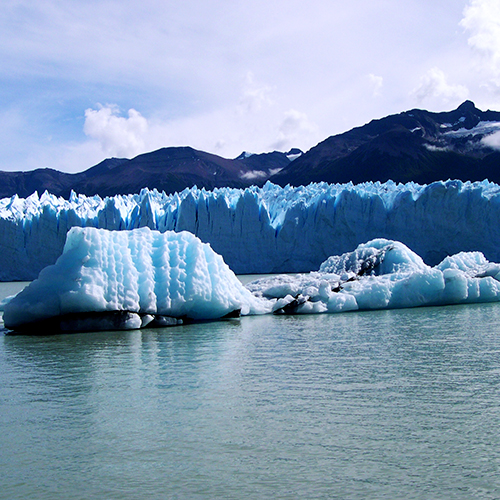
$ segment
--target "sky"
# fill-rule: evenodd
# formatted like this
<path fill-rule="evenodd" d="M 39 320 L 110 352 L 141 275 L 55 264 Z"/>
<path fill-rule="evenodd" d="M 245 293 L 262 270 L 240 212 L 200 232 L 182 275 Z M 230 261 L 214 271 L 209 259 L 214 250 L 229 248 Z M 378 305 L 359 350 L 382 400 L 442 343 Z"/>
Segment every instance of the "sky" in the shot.
<path fill-rule="evenodd" d="M 496 0 L 321 0 L 256 0 L 250 1 L 208 0 L 70 0 L 2 0 L 0 7 L 0 170 L 30 170 L 47 167 L 68 172 L 80 172 L 109 157 L 131 157 L 163 147 L 188 146 L 232 159 L 242 152 L 287 151 L 295 146 L 306 151 L 328 137 L 385 116 L 416 108 L 438 111 L 453 110 L 468 98 L 480 109 L 500 110 L 500 2 Z"/>

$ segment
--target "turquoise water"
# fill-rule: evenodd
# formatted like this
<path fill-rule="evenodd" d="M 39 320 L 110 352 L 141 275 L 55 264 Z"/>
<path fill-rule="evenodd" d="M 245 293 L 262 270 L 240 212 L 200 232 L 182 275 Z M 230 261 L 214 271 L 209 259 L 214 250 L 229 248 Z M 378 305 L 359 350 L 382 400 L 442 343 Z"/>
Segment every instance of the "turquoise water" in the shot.
<path fill-rule="evenodd" d="M 45 336 L 0 336 L 0 499 L 368 499 L 499 499 L 500 491 L 500 304 L 480 305 L 294 317 L 265 316 L 155 330 Z"/>

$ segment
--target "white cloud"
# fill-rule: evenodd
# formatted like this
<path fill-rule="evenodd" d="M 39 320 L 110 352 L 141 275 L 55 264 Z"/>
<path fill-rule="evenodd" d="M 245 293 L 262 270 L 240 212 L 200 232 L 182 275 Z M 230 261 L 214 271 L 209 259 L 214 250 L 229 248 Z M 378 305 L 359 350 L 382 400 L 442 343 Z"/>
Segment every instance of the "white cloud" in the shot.
<path fill-rule="evenodd" d="M 475 66 L 474 71 L 476 80 L 480 80 L 479 88 L 490 96 L 490 101 L 493 99 L 497 104 L 500 93 L 500 2 L 497 0 L 470 0 L 463 12 L 463 17 L 460 24 L 466 31 L 469 35 L 468 42 L 469 47 L 471 48 L 475 58 Z"/>
<path fill-rule="evenodd" d="M 299 147 L 299 141 L 302 142 L 308 135 L 312 134 L 317 130 L 317 126 L 308 119 L 307 115 L 294 109 L 291 109 L 286 112 L 278 130 L 278 137 L 271 147 L 280 151 L 284 151 L 293 147 Z"/>
<path fill-rule="evenodd" d="M 275 103 L 271 96 L 273 91 L 273 87 L 263 84 L 257 84 L 253 73 L 248 71 L 246 78 L 246 83 L 245 83 L 238 107 L 238 112 L 242 114 L 254 113 L 271 106 Z"/>
<path fill-rule="evenodd" d="M 471 0 L 468 5 L 464 8 L 463 17 L 460 23 L 470 34 L 468 41 L 469 46 L 484 56 L 493 71 L 500 72 L 500 2 L 497 0 Z"/>
<path fill-rule="evenodd" d="M 119 116 L 119 108 L 115 105 L 107 105 L 105 106 L 100 106 L 98 110 L 90 109 L 85 110 L 85 118 L 84 131 L 87 136 L 95 140 L 99 143 L 104 154 L 109 156 L 128 157 L 132 157 L 145 151 L 145 139 L 148 132 L 148 121 L 137 111 L 131 108 L 128 112 L 128 118 Z"/>
<path fill-rule="evenodd" d="M 448 84 L 445 73 L 441 69 L 434 67 L 429 70 L 420 80 L 420 84 L 416 88 L 412 90 L 411 95 L 420 103 L 430 104 L 436 106 L 446 105 L 450 103 L 458 104 L 467 98 L 469 92 L 466 86 L 458 84 Z"/>
<path fill-rule="evenodd" d="M 86 148 L 94 150 L 99 149 L 105 157 L 113 156 L 130 158 L 142 153 L 169 146 L 190 146 L 197 149 L 217 154 L 227 158 L 233 158 L 239 155 L 243 149 L 256 153 L 278 150 L 284 151 L 294 147 L 305 150 L 315 140 L 313 136 L 317 133 L 317 126 L 311 122 L 306 114 L 293 109 L 284 112 L 269 98 L 268 91 L 270 87 L 264 84 L 251 86 L 255 83 L 252 76 L 242 89 L 240 100 L 235 104 L 206 113 L 169 119 L 158 117 L 145 117 L 138 110 L 130 109 L 127 116 L 121 116 L 117 104 L 109 104 L 85 111 L 84 131 L 88 138 Z M 272 143 L 268 140 L 273 137 L 277 138 Z M 255 172 L 250 175 L 262 175 Z"/>
<path fill-rule="evenodd" d="M 266 172 L 259 170 L 253 170 L 251 171 L 245 172 L 241 174 L 241 178 L 242 178 L 246 180 L 252 180 L 261 179 L 269 177 L 270 174 Z"/>
<path fill-rule="evenodd" d="M 377 97 L 381 96 L 381 90 L 383 86 L 383 77 L 372 74 L 369 74 L 368 77 L 370 83 L 372 87 L 373 97 Z"/>
<path fill-rule="evenodd" d="M 487 146 L 497 150 L 500 150 L 500 131 L 489 135 L 483 138 L 481 142 Z"/>
<path fill-rule="evenodd" d="M 292 146 L 307 150 L 325 138 L 386 115 L 410 109 L 417 99 L 439 111 L 465 98 L 465 84 L 478 107 L 496 109 L 495 92 L 500 96 L 500 77 L 490 69 L 498 66 L 496 23 L 499 0 L 440 0 L 385 0 L 382 4 L 366 0 L 328 3 L 323 0 L 276 2 L 240 2 L 189 0 L 182 2 L 111 0 L 104 2 L 46 0 L 39 2 L 7 0 L 0 5 L 0 115 L 14 106 L 27 127 L 6 123 L 1 132 L 9 138 L 0 152 L 0 167 L 22 169 L 44 157 L 44 165 L 59 167 L 63 149 L 67 148 L 67 169 L 83 162 L 77 154 L 79 143 L 102 156 L 130 156 L 164 146 L 188 145 L 232 158 L 245 150 L 263 152 L 272 148 L 287 149 Z M 478 59 L 490 65 L 489 73 L 470 70 Z M 427 81 L 417 81 L 430 67 L 440 68 L 441 74 L 427 75 Z M 117 103 L 121 112 L 114 106 L 96 107 L 95 103 Z M 46 137 L 53 137 L 49 149 Z M 462 30 L 456 30 L 462 18 Z"/>

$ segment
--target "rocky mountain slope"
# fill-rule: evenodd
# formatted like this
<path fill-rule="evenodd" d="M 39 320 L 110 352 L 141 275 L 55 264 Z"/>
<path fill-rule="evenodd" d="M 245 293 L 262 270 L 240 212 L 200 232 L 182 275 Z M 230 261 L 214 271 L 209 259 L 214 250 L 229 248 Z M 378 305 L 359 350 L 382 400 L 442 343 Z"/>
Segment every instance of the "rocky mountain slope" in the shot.
<path fill-rule="evenodd" d="M 36 191 L 40 194 L 46 190 L 53 194 L 68 198 L 72 190 L 81 194 L 107 196 L 137 193 L 145 187 L 171 193 L 195 186 L 209 190 L 226 186 L 242 188 L 255 184 L 261 185 L 274 173 L 288 166 L 301 151 L 294 149 L 287 153 L 278 152 L 250 155 L 244 153 L 235 159 L 227 159 L 188 147 L 169 147 L 140 155 L 132 159 L 109 158 L 83 172 L 74 174 L 64 173 L 48 168 L 25 172 L 0 172 L 0 198 L 9 197 L 15 194 L 24 198 Z"/>
<path fill-rule="evenodd" d="M 272 182 L 282 185 L 291 184 L 296 186 L 321 181 L 336 183 L 392 180 L 398 182 L 414 181 L 425 185 L 437 180 L 457 179 L 474 181 L 487 179 L 500 183 L 500 152 L 493 149 L 485 138 L 500 131 L 500 112 L 478 110 L 471 101 L 466 101 L 454 111 L 437 113 L 417 109 L 379 119 L 339 135 L 330 137 L 310 150 L 280 172 L 271 177 Z"/>

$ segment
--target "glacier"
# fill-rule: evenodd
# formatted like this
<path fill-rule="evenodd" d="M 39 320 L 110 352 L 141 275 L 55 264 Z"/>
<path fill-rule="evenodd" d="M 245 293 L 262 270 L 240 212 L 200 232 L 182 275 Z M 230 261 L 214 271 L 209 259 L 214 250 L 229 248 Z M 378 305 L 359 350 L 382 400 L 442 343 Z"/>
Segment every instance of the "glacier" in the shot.
<path fill-rule="evenodd" d="M 188 231 L 210 245 L 236 274 L 300 272 L 315 271 L 328 257 L 351 251 L 360 244 L 379 237 L 402 242 L 423 258 L 427 265 L 436 265 L 446 257 L 465 251 L 481 251 L 489 261 L 500 261 L 500 186 L 486 180 L 474 183 L 449 180 L 426 185 L 386 183 L 342 184 L 320 183 L 297 187 L 280 187 L 269 182 L 260 188 L 255 186 L 245 189 L 221 188 L 209 191 L 192 188 L 170 195 L 154 190 L 143 189 L 139 194 L 102 198 L 98 196 L 88 197 L 74 193 L 67 199 L 59 198 L 46 192 L 39 196 L 36 192 L 25 200 L 16 196 L 0 200 L 0 281 L 34 280 L 43 268 L 53 264 L 62 253 L 68 231 L 73 227 L 91 227 L 112 230 L 128 230 L 144 227 L 159 231 Z"/>
<path fill-rule="evenodd" d="M 4 324 L 7 329 L 20 332 L 124 330 L 178 325 L 185 321 L 213 320 L 260 314 L 312 314 L 500 301 L 500 264 L 489 262 L 481 252 L 463 252 L 446 258 L 433 268 L 425 263 L 423 259 L 401 242 L 379 238 L 359 245 L 353 251 L 330 257 L 321 264 L 317 272 L 275 275 L 254 280 L 245 286 L 211 247 L 189 232 L 155 231 L 146 227 L 127 231 L 111 231 L 103 229 L 74 227 L 69 231 L 62 255 L 21 292 L 4 303 Z"/>

